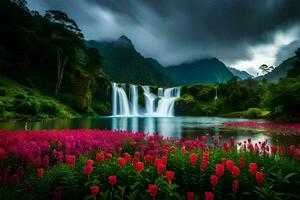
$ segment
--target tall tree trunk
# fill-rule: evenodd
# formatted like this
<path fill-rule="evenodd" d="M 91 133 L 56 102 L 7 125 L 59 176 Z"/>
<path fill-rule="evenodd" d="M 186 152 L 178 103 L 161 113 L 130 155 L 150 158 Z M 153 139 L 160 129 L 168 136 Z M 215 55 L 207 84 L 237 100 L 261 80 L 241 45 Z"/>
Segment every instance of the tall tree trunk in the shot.
<path fill-rule="evenodd" d="M 68 61 L 68 57 L 66 55 L 63 59 L 63 63 L 62 61 L 62 57 L 64 57 L 58 52 L 57 51 L 58 55 L 58 72 L 57 76 L 58 75 L 56 84 L 55 95 L 57 95 L 59 93 L 61 86 L 64 70 L 65 67 Z"/>

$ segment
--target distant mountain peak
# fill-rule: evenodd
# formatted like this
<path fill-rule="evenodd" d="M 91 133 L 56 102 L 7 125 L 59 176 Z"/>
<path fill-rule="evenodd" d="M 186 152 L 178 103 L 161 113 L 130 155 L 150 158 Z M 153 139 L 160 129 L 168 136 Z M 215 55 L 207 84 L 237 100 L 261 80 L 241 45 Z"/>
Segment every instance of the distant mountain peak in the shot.
<path fill-rule="evenodd" d="M 229 69 L 234 76 L 236 76 L 241 79 L 244 80 L 252 77 L 249 73 L 245 71 L 239 70 L 233 67 L 228 67 L 230 66 L 226 67 Z"/>
<path fill-rule="evenodd" d="M 123 35 L 115 42 L 115 44 L 125 46 L 132 46 L 133 48 L 133 45 L 131 41 L 127 36 Z"/>

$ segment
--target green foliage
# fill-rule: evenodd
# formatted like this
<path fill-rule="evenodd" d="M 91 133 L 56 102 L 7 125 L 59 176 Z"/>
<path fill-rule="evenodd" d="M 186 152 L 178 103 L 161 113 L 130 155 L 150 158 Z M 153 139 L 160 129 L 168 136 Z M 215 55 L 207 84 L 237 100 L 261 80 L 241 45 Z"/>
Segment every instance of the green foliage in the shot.
<path fill-rule="evenodd" d="M 15 119 L 19 119 L 34 120 L 48 118 L 59 118 L 74 117 L 78 115 L 67 106 L 64 105 L 57 100 L 50 97 L 42 95 L 38 90 L 33 90 L 29 88 L 19 84 L 3 76 L 0 76 L 0 83 L 7 93 L 0 101 L 1 106 L 2 110 L 0 117 L 0 121 L 4 120 Z"/>
<path fill-rule="evenodd" d="M 5 109 L 4 105 L 2 101 L 0 101 L 0 114 L 2 114 L 5 110 Z"/>
<path fill-rule="evenodd" d="M 5 96 L 6 95 L 6 91 L 5 88 L 0 87 L 0 96 Z"/>
<path fill-rule="evenodd" d="M 260 118 L 261 114 L 262 114 L 262 110 L 258 108 L 250 108 L 248 109 L 246 114 L 247 118 Z"/>
<path fill-rule="evenodd" d="M 41 91 L 44 95 L 53 96 L 60 100 L 69 100 L 64 102 L 80 112 L 85 113 L 90 107 L 93 96 L 97 91 L 97 89 L 106 90 L 109 84 L 107 78 L 100 69 L 102 62 L 102 58 L 99 52 L 94 49 L 87 48 L 84 43 L 84 39 L 82 34 L 75 21 L 69 18 L 65 13 L 55 10 L 46 11 L 45 17 L 36 12 L 31 12 L 26 6 L 26 1 L 20 0 L 4 0 L 0 2 L 0 10 L 1 14 L 0 23 L 2 36 L 0 40 L 0 73 L 22 84 L 34 89 Z M 36 109 L 41 102 L 35 104 L 33 100 L 26 100 L 24 103 L 16 102 L 18 105 L 18 113 L 23 109 L 27 113 L 35 113 L 43 109 L 49 114 L 57 111 L 54 105 L 47 104 L 41 105 L 42 109 Z M 103 93 L 100 100 L 107 101 L 107 94 Z M 20 97 L 16 96 L 16 99 L 26 99 L 28 94 L 24 93 L 24 97 Z M 76 88 L 80 85 L 80 89 Z"/>

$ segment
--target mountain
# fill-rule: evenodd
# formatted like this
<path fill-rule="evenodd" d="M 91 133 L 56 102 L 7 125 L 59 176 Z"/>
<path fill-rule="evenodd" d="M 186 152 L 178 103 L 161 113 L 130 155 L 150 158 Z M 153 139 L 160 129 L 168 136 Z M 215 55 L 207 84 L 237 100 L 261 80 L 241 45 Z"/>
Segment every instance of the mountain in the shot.
<path fill-rule="evenodd" d="M 276 82 L 281 78 L 285 77 L 287 75 L 287 71 L 291 69 L 293 66 L 294 62 L 298 61 L 296 56 L 293 57 L 289 58 L 284 61 L 278 66 L 273 70 L 265 75 L 257 77 L 258 80 L 266 79 L 267 80 L 270 82 Z"/>
<path fill-rule="evenodd" d="M 135 48 L 130 39 L 125 36 L 121 36 L 118 40 L 110 42 L 88 41 L 85 43 L 90 47 L 97 48 L 100 52 L 103 57 L 103 69 L 105 73 L 107 73 L 111 80 L 115 82 L 121 82 L 138 84 L 153 85 L 171 85 L 172 83 L 171 79 L 164 73 L 163 68 L 158 62 L 151 58 L 146 58 L 141 55 Z"/>
<path fill-rule="evenodd" d="M 203 59 L 197 60 L 191 62 L 185 63 L 179 65 L 171 66 L 165 68 L 165 73 L 167 73 L 174 83 L 181 85 L 193 84 L 200 83 L 212 83 L 225 82 L 233 78 L 233 75 L 225 65 L 225 64 L 220 61 L 216 58 L 211 58 L 207 59 Z"/>
<path fill-rule="evenodd" d="M 239 78 L 243 80 L 245 80 L 252 77 L 250 74 L 245 71 L 243 71 L 230 67 L 228 67 L 228 68 L 233 75 L 238 77 Z"/>
<path fill-rule="evenodd" d="M 110 42 L 101 41 L 103 42 L 90 40 L 86 42 L 87 46 L 98 49 L 103 57 L 103 70 L 109 76 L 112 81 L 117 82 L 133 83 L 138 84 L 171 86 L 169 85 L 181 85 L 201 83 L 212 83 L 225 82 L 231 79 L 233 75 L 222 62 L 216 58 L 206 59 L 202 59 L 187 63 L 184 63 L 179 65 L 166 67 L 162 66 L 159 62 L 152 58 L 145 58 L 136 50 L 130 39 L 125 36 L 121 36 L 118 40 Z"/>

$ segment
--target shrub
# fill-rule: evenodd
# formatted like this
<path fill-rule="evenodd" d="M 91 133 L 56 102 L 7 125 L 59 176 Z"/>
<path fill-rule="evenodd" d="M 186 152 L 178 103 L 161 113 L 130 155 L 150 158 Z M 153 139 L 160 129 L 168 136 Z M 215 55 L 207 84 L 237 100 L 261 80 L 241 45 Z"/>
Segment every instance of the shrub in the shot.
<path fill-rule="evenodd" d="M 35 98 L 28 98 L 24 100 L 17 99 L 16 98 L 14 102 L 15 110 L 15 111 L 19 113 L 32 114 L 37 114 L 40 110 L 40 105 Z"/>
<path fill-rule="evenodd" d="M 4 105 L 2 101 L 0 101 L 0 114 L 2 114 L 5 110 Z"/>
<path fill-rule="evenodd" d="M 15 99 L 20 99 L 21 100 L 22 99 L 26 99 L 27 96 L 25 94 L 19 93 L 15 95 Z"/>
<path fill-rule="evenodd" d="M 5 96 L 6 95 L 6 91 L 5 88 L 0 88 L 0 96 Z"/>
<path fill-rule="evenodd" d="M 41 111 L 48 114 L 55 114 L 59 113 L 59 109 L 57 105 L 53 102 L 49 101 L 44 101 L 43 103 L 42 101 L 41 107 Z"/>
<path fill-rule="evenodd" d="M 246 113 L 246 117 L 251 118 L 259 118 L 261 116 L 262 112 L 262 110 L 258 108 L 249 108 Z"/>

